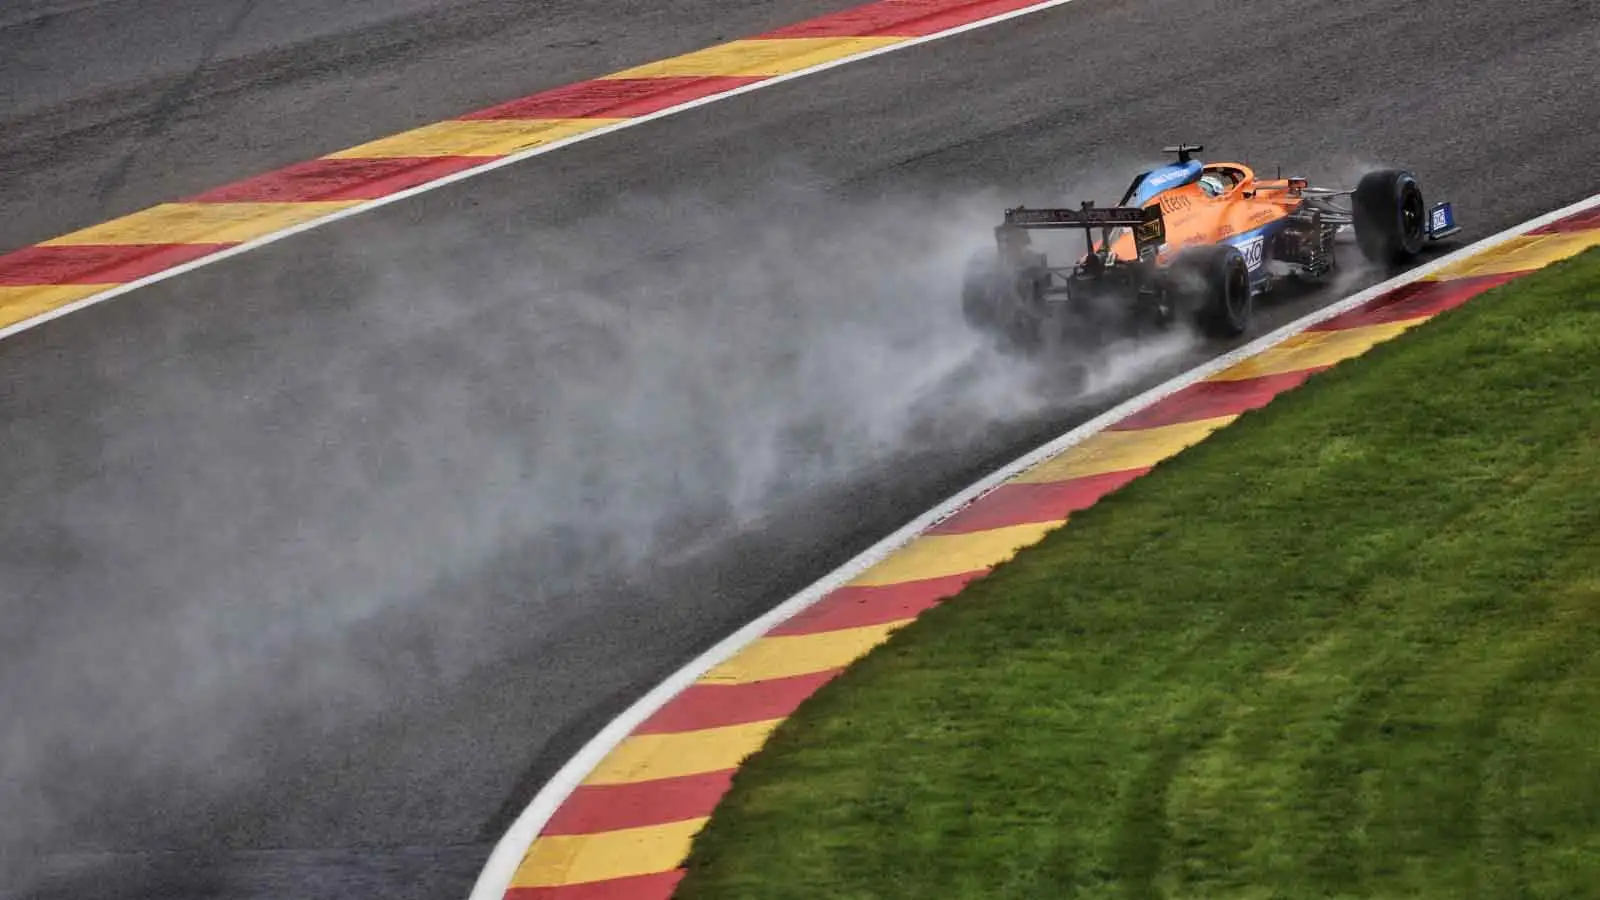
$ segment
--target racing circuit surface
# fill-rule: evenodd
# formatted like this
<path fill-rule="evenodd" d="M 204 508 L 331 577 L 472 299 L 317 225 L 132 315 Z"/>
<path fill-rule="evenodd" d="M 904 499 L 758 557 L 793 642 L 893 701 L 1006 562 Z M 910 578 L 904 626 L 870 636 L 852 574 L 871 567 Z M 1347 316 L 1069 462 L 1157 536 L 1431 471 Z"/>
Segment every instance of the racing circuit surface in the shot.
<path fill-rule="evenodd" d="M 1079 0 L 1054 10 L 808 77 L 597 139 L 277 243 L 25 332 L 0 344 L 0 810 L 0 895 L 23 897 L 463 897 L 498 834 L 539 786 L 607 718 L 687 658 L 990 468 L 1216 347 L 1145 354 L 1089 407 L 1076 406 L 1058 375 L 984 355 L 955 310 L 960 265 L 1007 204 L 1063 188 L 1109 202 L 1162 144 L 1198 140 L 1208 153 L 1329 182 L 1398 161 L 1413 165 L 1430 196 L 1454 200 L 1469 241 L 1597 191 L 1600 134 L 1593 127 L 1600 19 L 1592 2 L 1442 2 L 1399 9 L 1377 3 Z M 384 36 L 356 63 L 335 52 L 361 38 L 285 48 L 271 71 L 210 100 L 150 87 L 169 112 L 97 124 L 105 140 L 3 141 L 7 197 L 22 196 L 0 244 L 22 244 L 152 202 L 528 91 L 642 62 L 848 4 L 673 5 L 681 19 L 717 23 L 681 32 L 604 14 L 562 20 L 560 39 L 601 43 L 514 69 L 551 36 L 508 4 L 417 2 L 409 16 L 330 22 L 310 3 L 273 33 L 243 4 L 219 48 L 346 33 Z M 57 33 L 58 47 L 82 56 L 84 93 L 138 72 L 109 36 L 79 45 Z M 46 88 L 7 69 L 4 115 L 50 130 L 25 101 Z M 194 10 L 136 3 L 146 27 L 185 32 Z M 1333 298 L 1328 294 L 1269 307 L 1255 334 Z M 293 117 L 315 98 L 360 116 Z M 8 13 L 0 41 L 36 46 Z M 228 56 L 197 36 L 184 53 Z"/>
<path fill-rule="evenodd" d="M 500 0 L 345 0 L 336 4 L 307 0 L 25 0 L 0 12 L 0 188 L 8 213 L 0 223 L 0 249 L 12 249 L 163 202 L 506 99 L 850 6 L 851 0 L 738 1 L 662 0 L 643 7 L 625 0 L 545 1 L 534 16 L 525 4 Z"/>

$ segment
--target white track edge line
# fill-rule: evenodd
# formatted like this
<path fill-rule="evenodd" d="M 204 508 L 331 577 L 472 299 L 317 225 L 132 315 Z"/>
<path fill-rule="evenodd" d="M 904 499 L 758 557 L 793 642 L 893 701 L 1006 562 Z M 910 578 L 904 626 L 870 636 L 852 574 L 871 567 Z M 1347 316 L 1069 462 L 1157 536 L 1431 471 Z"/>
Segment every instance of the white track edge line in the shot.
<path fill-rule="evenodd" d="M 1067 4 L 1074 0 L 1044 0 L 1038 4 L 927 35 L 910 38 L 727 90 L 642 116 L 626 118 L 612 124 L 508 155 L 440 178 L 251 239 L 234 246 L 68 303 L 0 329 L 0 340 L 80 310 L 147 286 L 326 225 L 579 143 L 744 94 L 819 73 L 826 70 L 983 28 Z"/>
<path fill-rule="evenodd" d="M 1018 474 L 1052 458 L 1106 428 L 1211 375 L 1258 354 L 1319 323 L 1349 311 L 1389 291 L 1419 281 L 1449 265 L 1491 249 L 1535 229 L 1600 204 L 1600 193 L 1480 240 L 1307 315 L 1128 400 L 1008 464 L 947 499 L 762 616 L 728 636 L 662 681 L 606 726 L 577 752 L 542 788 L 496 844 L 468 900 L 502 900 L 526 852 L 551 816 L 598 764 L 638 726 L 709 671 L 781 623 L 793 617 L 910 542 L 914 538 Z"/>

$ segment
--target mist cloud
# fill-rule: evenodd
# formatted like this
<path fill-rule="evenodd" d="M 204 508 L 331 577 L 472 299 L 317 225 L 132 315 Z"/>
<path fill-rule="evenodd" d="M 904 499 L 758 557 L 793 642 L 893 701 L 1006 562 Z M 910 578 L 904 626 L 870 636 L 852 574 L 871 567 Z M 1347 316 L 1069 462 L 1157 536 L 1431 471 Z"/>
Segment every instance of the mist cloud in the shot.
<path fill-rule="evenodd" d="M 994 194 L 845 202 L 799 180 L 731 209 L 684 194 L 616 197 L 578 228 L 531 224 L 496 242 L 435 224 L 329 249 L 323 278 L 349 287 L 301 318 L 241 320 L 238 334 L 200 336 L 172 321 L 137 372 L 104 361 L 106 388 L 71 478 L 24 422 L 7 431 L 34 533 L 50 533 L 56 555 L 0 557 L 7 620 L 29 623 L 10 639 L 0 674 L 0 856 L 20 860 L 61 832 L 156 793 L 227 791 L 261 772 L 251 741 L 267 721 L 290 715 L 313 735 L 381 712 L 408 678 L 445 682 L 584 613 L 584 587 L 660 557 L 693 552 L 757 524 L 784 500 L 845 483 L 910 452 L 942 447 L 956 455 L 995 428 L 1071 402 L 1073 391 L 1050 370 L 1002 353 L 963 323 L 956 294 L 968 254 L 987 245 L 1004 198 Z M 1186 334 L 1091 359 L 1087 389 L 1112 390 L 1183 352 Z M 485 611 L 511 604 L 524 614 L 527 629 L 512 635 L 487 628 Z M 296 291 L 301 284 L 285 279 L 239 289 Z"/>

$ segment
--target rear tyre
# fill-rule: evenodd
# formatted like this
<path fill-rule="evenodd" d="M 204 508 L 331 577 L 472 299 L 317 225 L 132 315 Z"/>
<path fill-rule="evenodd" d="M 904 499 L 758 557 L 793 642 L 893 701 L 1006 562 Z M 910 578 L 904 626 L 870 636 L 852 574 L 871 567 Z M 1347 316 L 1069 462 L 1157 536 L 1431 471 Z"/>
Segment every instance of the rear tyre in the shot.
<path fill-rule="evenodd" d="M 1231 245 L 1220 244 L 1194 248 L 1183 252 L 1171 265 L 1168 275 L 1169 293 L 1175 295 L 1178 309 L 1188 313 L 1202 333 L 1211 338 L 1231 338 L 1243 333 L 1249 328 L 1253 314 L 1253 300 L 1247 265 L 1241 252 Z"/>
<path fill-rule="evenodd" d="M 994 251 L 976 253 L 968 262 L 964 276 L 962 292 L 962 315 L 970 327 L 993 334 L 1012 349 L 1033 350 L 1042 339 L 1038 293 L 1042 285 L 1044 261 L 1043 254 L 1029 253 L 1021 267 L 1003 266 Z"/>
<path fill-rule="evenodd" d="M 985 329 L 993 327 L 997 320 L 1002 297 L 1000 267 L 994 253 L 978 253 L 968 260 L 964 275 L 961 299 L 963 316 L 968 325 L 976 329 Z"/>
<path fill-rule="evenodd" d="M 1368 261 L 1385 265 L 1402 264 L 1412 259 L 1421 251 L 1426 235 L 1427 210 L 1422 192 L 1416 179 L 1410 172 L 1402 170 L 1379 170 L 1367 174 L 1360 181 L 1354 193 L 1352 208 L 1357 242 Z"/>

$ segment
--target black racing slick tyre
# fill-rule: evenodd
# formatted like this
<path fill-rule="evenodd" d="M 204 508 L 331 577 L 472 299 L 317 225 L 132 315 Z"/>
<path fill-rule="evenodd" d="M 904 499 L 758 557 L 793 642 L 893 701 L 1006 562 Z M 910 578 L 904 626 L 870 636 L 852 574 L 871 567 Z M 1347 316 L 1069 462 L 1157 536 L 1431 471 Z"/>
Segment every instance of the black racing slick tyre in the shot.
<path fill-rule="evenodd" d="M 1386 265 L 1406 263 L 1420 252 L 1426 239 L 1427 210 L 1422 192 L 1416 179 L 1410 172 L 1402 170 L 1379 170 L 1368 173 L 1359 182 L 1353 196 L 1352 211 L 1357 242 L 1364 256 L 1371 262 Z"/>
<path fill-rule="evenodd" d="M 1172 264 L 1168 273 L 1169 290 L 1176 295 L 1179 309 L 1186 311 L 1203 334 L 1211 338 L 1230 338 L 1242 334 L 1249 328 L 1253 313 L 1253 300 L 1247 264 L 1241 252 L 1233 246 L 1220 244 L 1198 247 L 1184 251 Z"/>
<path fill-rule="evenodd" d="M 1020 267 L 1003 266 L 995 252 L 979 252 L 969 259 L 964 275 L 961 300 L 963 316 L 969 327 L 992 334 L 1013 349 L 1034 349 L 1042 338 L 1039 332 L 1041 326 L 1037 295 L 1045 279 L 1043 257 L 1039 254 L 1029 254 Z"/>
<path fill-rule="evenodd" d="M 996 255 L 992 253 L 979 253 L 969 259 L 964 274 L 961 299 L 963 316 L 968 325 L 976 329 L 992 328 L 1001 317 L 1001 307 L 1005 300 L 1003 280 Z"/>

